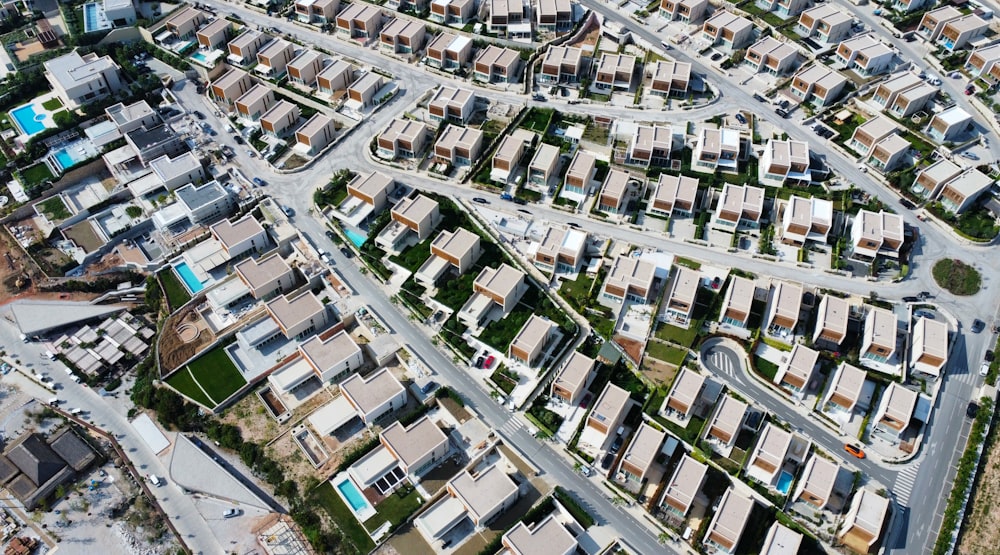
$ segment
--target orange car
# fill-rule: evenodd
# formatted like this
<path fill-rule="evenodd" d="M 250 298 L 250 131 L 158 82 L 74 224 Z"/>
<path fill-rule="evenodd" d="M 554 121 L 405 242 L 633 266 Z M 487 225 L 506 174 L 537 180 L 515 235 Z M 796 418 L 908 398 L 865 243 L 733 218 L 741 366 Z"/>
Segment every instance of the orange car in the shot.
<path fill-rule="evenodd" d="M 849 444 L 845 444 L 844 447 L 845 451 L 856 457 L 860 459 L 864 459 L 866 455 L 863 450 L 856 446 Z"/>

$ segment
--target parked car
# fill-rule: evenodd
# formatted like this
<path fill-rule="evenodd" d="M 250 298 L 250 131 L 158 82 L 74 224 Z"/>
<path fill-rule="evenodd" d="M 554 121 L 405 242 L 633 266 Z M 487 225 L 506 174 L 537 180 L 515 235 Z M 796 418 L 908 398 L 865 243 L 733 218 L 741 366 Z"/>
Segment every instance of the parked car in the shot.
<path fill-rule="evenodd" d="M 330 240 L 334 240 L 335 235 L 334 234 L 331 230 L 326 230 L 325 233 L 326 237 L 330 239 Z"/>
<path fill-rule="evenodd" d="M 905 208 L 912 210 L 916 208 L 916 205 L 909 200 L 904 198 L 900 200 L 901 205 Z"/>
<path fill-rule="evenodd" d="M 490 203 L 487 199 L 480 197 L 473 197 L 472 201 L 479 204 L 483 204 L 485 205 Z"/>
<path fill-rule="evenodd" d="M 482 368 L 484 363 L 485 357 L 481 356 L 479 356 L 476 360 L 474 364 L 474 365 L 477 369 L 481 369 Z"/>
<path fill-rule="evenodd" d="M 740 124 L 746 125 L 747 123 L 747 119 L 741 113 L 737 113 L 734 117 Z"/>
<path fill-rule="evenodd" d="M 844 447 L 845 451 L 854 456 L 860 459 L 864 459 L 866 455 L 862 449 L 854 445 L 850 444 L 845 444 Z"/>
<path fill-rule="evenodd" d="M 975 402 L 969 402 L 966 410 L 966 414 L 968 418 L 975 418 L 978 413 L 979 407 Z"/>
<path fill-rule="evenodd" d="M 903 301 L 908 303 L 917 302 L 919 301 L 919 298 L 914 296 L 907 296 L 902 298 Z"/>
<path fill-rule="evenodd" d="M 972 329 L 973 333 L 980 333 L 985 327 L 985 323 L 978 319 L 974 319 L 971 329 Z"/>
<path fill-rule="evenodd" d="M 982 362 L 979 371 L 979 375 L 984 377 L 988 375 L 989 374 L 990 364 L 986 362 Z"/>
<path fill-rule="evenodd" d="M 284 214 L 288 217 L 293 217 L 294 215 L 294 210 L 291 208 L 287 206 L 282 206 L 281 208 Z M 257 179 L 259 178 L 254 178 Z"/>
<path fill-rule="evenodd" d="M 495 356 L 491 355 L 487 356 L 482 366 L 486 369 L 490 369 L 493 365 L 495 361 Z"/>
<path fill-rule="evenodd" d="M 341 247 L 339 251 L 343 254 L 342 255 L 349 259 L 354 257 L 353 253 L 349 248 L 345 247 Z"/>
<path fill-rule="evenodd" d="M 587 466 L 582 466 L 580 469 L 580 473 L 585 477 L 589 477 L 593 475 L 593 471 L 591 467 Z"/>
<path fill-rule="evenodd" d="M 974 160 L 979 160 L 979 156 L 972 152 L 968 151 L 961 152 L 961 156 L 967 159 Z"/>
<path fill-rule="evenodd" d="M 715 52 L 711 57 L 711 61 L 716 61 L 720 60 L 723 56 L 723 54 L 721 53 Z"/>
<path fill-rule="evenodd" d="M 235 508 L 231 508 L 226 510 L 223 514 L 223 518 L 233 518 L 241 515 L 243 510 Z"/>
<path fill-rule="evenodd" d="M 994 360 L 995 356 L 995 352 L 991 350 L 987 350 L 985 354 L 984 358 L 987 362 L 991 362 Z"/>
<path fill-rule="evenodd" d="M 547 101 L 547 97 L 543 95 L 539 94 L 535 94 L 532 96 L 533 100 L 540 102 L 544 102 Z"/>
<path fill-rule="evenodd" d="M 623 436 L 617 435 L 608 452 L 613 455 L 618 453 L 623 444 L 624 440 Z"/>
<path fill-rule="evenodd" d="M 255 177 L 251 180 L 255 185 L 259 187 L 263 187 L 267 185 L 266 181 L 265 181 L 259 177 Z"/>
<path fill-rule="evenodd" d="M 235 143 L 239 145 L 241 145 L 246 144 L 244 140 L 241 136 L 237 135 L 233 137 Z"/>
<path fill-rule="evenodd" d="M 192 112 L 198 120 L 200 120 L 205 121 L 206 117 L 203 113 L 197 110 L 196 110 Z"/>

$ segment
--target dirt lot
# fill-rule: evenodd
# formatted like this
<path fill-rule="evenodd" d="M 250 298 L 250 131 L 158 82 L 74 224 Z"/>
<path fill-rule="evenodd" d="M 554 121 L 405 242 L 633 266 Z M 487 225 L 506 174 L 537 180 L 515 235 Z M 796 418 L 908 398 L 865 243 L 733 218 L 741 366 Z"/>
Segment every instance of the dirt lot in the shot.
<path fill-rule="evenodd" d="M 674 377 L 677 372 L 677 367 L 670 364 L 666 363 L 646 357 L 641 368 L 641 372 L 647 379 L 661 387 L 665 387 L 673 382 Z"/>
<path fill-rule="evenodd" d="M 215 337 L 208 326 L 192 307 L 172 316 L 164 323 L 160 344 L 160 352 L 161 362 L 164 374 L 174 369 L 194 355 L 202 348 L 214 341 Z M 197 326 L 200 332 L 195 340 L 186 343 L 180 337 L 177 331 L 178 326 L 183 323 Z"/>
<path fill-rule="evenodd" d="M 1000 427 L 995 427 L 990 438 L 987 450 L 984 454 L 985 463 L 974 487 L 969 510 L 966 514 L 965 523 L 956 551 L 960 555 L 983 555 L 1000 553 L 1000 506 L 998 502 L 1000 498 L 1000 449 L 997 441 Z"/>

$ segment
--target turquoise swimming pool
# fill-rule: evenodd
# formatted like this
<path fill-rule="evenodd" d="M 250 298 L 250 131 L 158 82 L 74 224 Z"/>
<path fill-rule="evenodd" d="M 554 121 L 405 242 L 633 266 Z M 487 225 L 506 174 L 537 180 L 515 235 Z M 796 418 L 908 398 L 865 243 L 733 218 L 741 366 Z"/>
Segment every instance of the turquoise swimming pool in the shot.
<path fill-rule="evenodd" d="M 44 118 L 44 114 L 40 115 L 35 113 L 33 104 L 28 104 L 11 111 L 10 114 L 22 132 L 26 135 L 31 136 L 41 132 L 45 129 L 43 122 Z"/>
<path fill-rule="evenodd" d="M 346 227 L 344 227 L 343 231 L 354 245 L 359 248 L 367 241 L 367 236 L 358 233 Z"/>
<path fill-rule="evenodd" d="M 193 272 L 185 262 L 181 262 L 174 265 L 174 270 L 178 275 L 192 294 L 195 294 L 204 289 L 204 284 L 197 278 Z"/>
<path fill-rule="evenodd" d="M 338 490 L 348 502 L 353 510 L 356 512 L 368 507 L 368 502 L 361 493 L 349 479 L 345 479 L 336 486 Z"/>
<path fill-rule="evenodd" d="M 786 471 L 782 471 L 779 477 L 776 489 L 784 495 L 787 495 L 793 480 L 793 475 Z"/>

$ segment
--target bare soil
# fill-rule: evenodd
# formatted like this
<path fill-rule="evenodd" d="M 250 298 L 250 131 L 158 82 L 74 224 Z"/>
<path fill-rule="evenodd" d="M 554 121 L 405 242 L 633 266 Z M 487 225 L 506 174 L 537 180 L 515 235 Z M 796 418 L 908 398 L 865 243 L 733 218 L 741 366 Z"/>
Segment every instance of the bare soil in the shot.
<path fill-rule="evenodd" d="M 1000 553 L 1000 503 L 1000 449 L 997 442 L 1000 427 L 995 427 L 988 441 L 989 445 L 984 453 L 985 462 L 975 484 L 955 553 L 962 555 L 983 555 Z"/>
<path fill-rule="evenodd" d="M 192 306 L 182 311 L 171 316 L 164 324 L 160 340 L 160 354 L 162 371 L 164 375 L 180 366 L 185 361 L 189 359 L 210 343 L 215 340 L 215 335 Z M 181 337 L 177 330 L 181 323 L 197 326 L 200 332 L 194 341 L 186 342 Z"/>
<path fill-rule="evenodd" d="M 676 366 L 647 357 L 645 357 L 641 369 L 642 374 L 649 380 L 661 387 L 665 387 L 673 381 L 678 369 Z"/>

